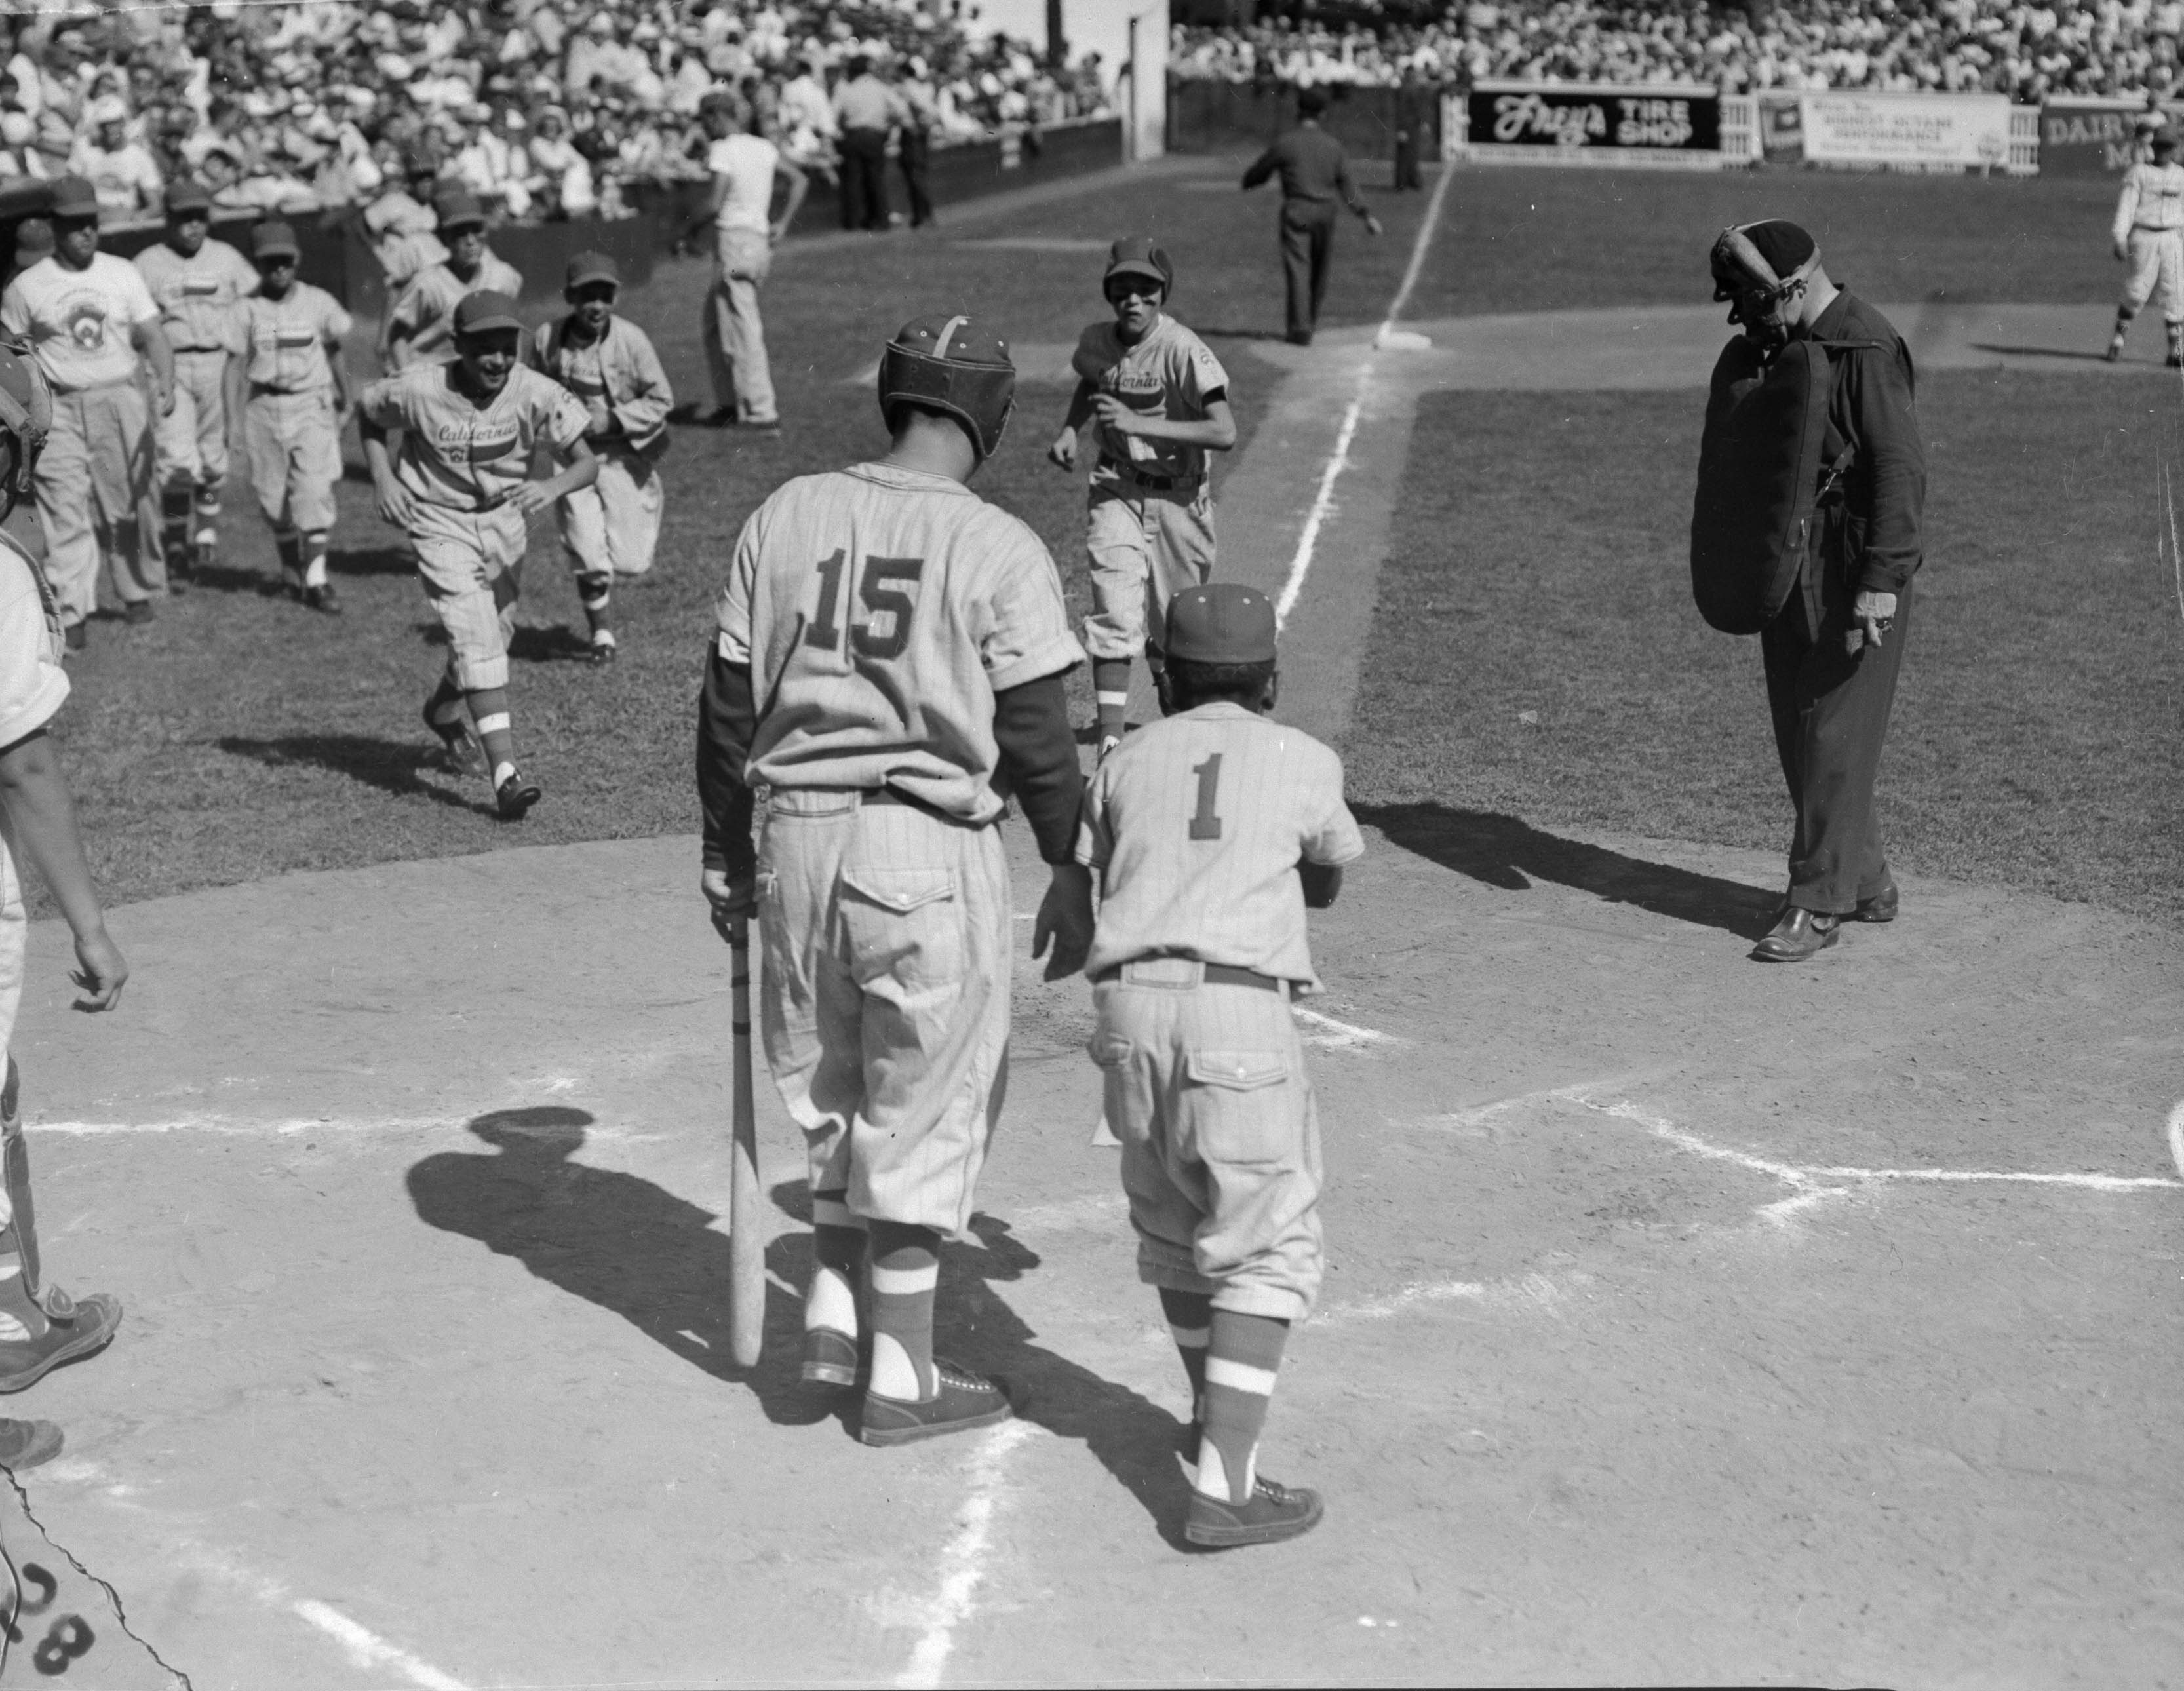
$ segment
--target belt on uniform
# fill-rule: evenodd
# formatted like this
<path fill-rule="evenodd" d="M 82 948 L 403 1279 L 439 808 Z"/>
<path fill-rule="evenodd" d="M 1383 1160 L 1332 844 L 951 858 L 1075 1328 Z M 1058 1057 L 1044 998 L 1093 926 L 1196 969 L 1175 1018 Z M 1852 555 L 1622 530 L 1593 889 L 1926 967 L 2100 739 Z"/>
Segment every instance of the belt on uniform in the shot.
<path fill-rule="evenodd" d="M 891 787 L 883 786 L 877 788 L 859 789 L 861 801 L 865 804 L 895 805 L 913 809 L 947 825 L 976 832 L 992 823 L 975 823 L 951 814 L 925 800 Z"/>
<path fill-rule="evenodd" d="M 1195 491 L 1204 478 L 1201 476 L 1166 477 L 1146 475 L 1121 459 L 1103 452 L 1100 458 L 1101 464 L 1116 471 L 1137 485 L 1160 492 L 1182 492 Z"/>
<path fill-rule="evenodd" d="M 178 346 L 171 348 L 176 355 L 227 354 L 231 349 L 222 347 L 186 347 Z"/>
<path fill-rule="evenodd" d="M 1254 987 L 1286 994 L 1287 982 L 1282 977 L 1270 976 L 1255 971 L 1207 962 L 1201 965 L 1203 983 Z M 1092 978 L 1096 984 L 1120 981 L 1129 963 L 1115 965 L 1095 973 Z M 1131 959 L 1131 962 L 1164 960 L 1157 957 Z"/>
<path fill-rule="evenodd" d="M 2132 232 L 2168 233 L 2179 231 L 2184 225 L 2149 225 L 2142 224 L 2134 224 Z"/>
<path fill-rule="evenodd" d="M 328 387 L 329 384 L 318 384 L 302 389 L 282 389 L 268 384 L 251 383 L 249 388 L 249 397 L 295 397 L 318 392 Z"/>

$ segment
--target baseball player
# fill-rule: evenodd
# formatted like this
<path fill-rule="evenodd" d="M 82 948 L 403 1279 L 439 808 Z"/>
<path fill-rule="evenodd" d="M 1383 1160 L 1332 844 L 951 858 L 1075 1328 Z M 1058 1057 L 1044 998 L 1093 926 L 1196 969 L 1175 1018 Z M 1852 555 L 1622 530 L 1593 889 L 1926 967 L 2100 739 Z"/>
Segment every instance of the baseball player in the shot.
<path fill-rule="evenodd" d="M 0 298 L 0 327 L 18 339 L 26 337 L 53 396 L 53 426 L 36 466 L 36 496 L 48 574 L 59 602 L 67 650 L 84 648 L 86 619 L 96 608 L 101 554 L 105 552 L 126 622 L 148 623 L 166 584 L 148 408 L 138 375 L 140 353 L 149 365 L 153 397 L 163 417 L 174 408 L 174 362 L 156 304 L 135 265 L 98 250 L 98 205 L 89 182 L 64 176 L 52 185 L 55 251 L 15 276 Z"/>
<path fill-rule="evenodd" d="M 1122 1177 L 1138 1238 L 1139 1278 L 1156 1288 L 1194 1394 L 1190 1460 L 1195 1470 L 1185 1537 L 1208 1547 L 1264 1543 L 1303 1533 L 1322 1517 L 1320 1498 L 1257 1477 L 1256 1452 L 1290 1324 L 1307 1315 L 1321 1282 L 1321 1157 L 1316 1106 L 1289 1006 L 1292 996 L 1320 990 L 1308 954 L 1304 910 L 1332 904 L 1344 865 L 1362 855 L 1363 842 L 1344 801 L 1340 758 L 1308 736 L 1265 720 L 1277 693 L 1274 610 L 1261 593 L 1221 583 L 1181 592 L 1169 609 L 1162 721 L 1142 731 L 1099 767 L 1087 793 L 1075 855 L 1099 877 L 1101 902 L 1087 971 L 1094 982 L 1097 1025 L 1090 1051 L 1104 1071 L 1106 1120 L 1122 1143 Z"/>
<path fill-rule="evenodd" d="M 397 371 L 418 363 L 453 361 L 457 356 L 453 342 L 452 314 L 457 302 L 472 292 L 487 291 L 520 299 L 523 285 L 522 275 L 488 250 L 485 214 L 478 199 L 467 191 L 454 188 L 442 192 L 434 202 L 438 236 L 448 249 L 448 258 L 419 270 L 389 310 L 382 338 L 382 364 Z"/>
<path fill-rule="evenodd" d="M 251 231 L 252 256 L 260 281 L 241 304 L 248 395 L 243 419 L 252 487 L 273 533 L 286 584 L 292 596 L 314 610 L 337 615 L 342 607 L 327 575 L 327 544 L 336 517 L 335 489 L 343 473 L 339 435 L 350 408 L 350 388 L 342 346 L 354 323 L 348 313 L 326 292 L 298 280 L 299 246 L 291 226 L 278 221 L 260 224 Z"/>
<path fill-rule="evenodd" d="M 1087 546 L 1095 609 L 1085 620 L 1085 645 L 1093 658 L 1099 755 L 1105 758 L 1126 729 L 1131 660 L 1143 654 L 1157 676 L 1161 655 L 1148 646 L 1148 629 L 1162 628 L 1173 595 L 1210 578 L 1216 554 L 1206 451 L 1232 448 L 1237 437 L 1223 368 L 1201 340 L 1162 309 L 1173 292 L 1173 268 L 1167 253 L 1148 238 L 1113 242 L 1101 284 L 1114 318 L 1084 329 L 1071 362 L 1079 379 L 1063 426 L 1048 450 L 1050 461 L 1067 470 L 1076 467 L 1080 430 L 1095 420 L 1099 453 L 1089 475 Z"/>
<path fill-rule="evenodd" d="M 0 533 L 0 1044 L 9 1044 L 22 991 L 28 925 L 18 864 L 25 858 L 35 866 L 75 936 L 80 1010 L 103 1010 L 114 1005 L 129 973 L 125 960 L 106 932 L 65 780 L 47 729 L 69 693 L 56 601 L 36 564 L 9 538 Z M 121 1317 L 119 1303 L 103 1293 L 77 1299 L 44 1282 L 20 1107 L 20 1074 L 11 1052 L 0 1087 L 0 1393 L 21 1391 L 57 1366 L 92 1354 L 109 1342 Z M 28 491 L 53 414 L 51 398 L 31 359 L 0 347 L 0 521 Z M 58 1449 L 58 1432 L 45 1423 L 0 1423 L 0 1449 L 18 1451 L 9 1466 L 43 1459 Z M 20 1427 L 49 1434 L 22 1441 Z"/>
<path fill-rule="evenodd" d="M 589 624 L 593 661 L 610 662 L 617 651 L 610 620 L 610 591 L 616 576 L 640 576 L 651 569 L 663 512 L 664 492 L 655 463 L 667 446 L 666 419 L 674 403 L 671 388 L 649 337 L 614 309 L 621 281 L 617 266 L 607 255 L 585 252 L 571 260 L 564 291 L 570 314 L 537 330 L 532 349 L 538 365 L 584 404 L 590 421 L 586 441 L 600 467 L 596 482 L 563 498 L 558 511 L 560 533 Z"/>
<path fill-rule="evenodd" d="M 595 480 L 599 465 L 584 442 L 591 419 L 574 394 L 519 361 L 523 328 L 512 298 L 482 290 L 465 296 L 451 312 L 454 363 L 417 364 L 370 386 L 361 398 L 359 429 L 382 517 L 408 532 L 428 598 L 448 636 L 448 670 L 425 705 L 424 715 L 456 770 L 473 768 L 471 735 L 482 744 L 500 817 L 519 820 L 542 794 L 516 768 L 508 697 L 508 649 L 529 517 Z M 566 469 L 547 481 L 529 479 L 533 451 L 541 445 L 569 460 Z M 387 431 L 404 431 L 398 460 L 389 458 Z"/>
<path fill-rule="evenodd" d="M 203 184 L 187 179 L 176 183 L 166 197 L 165 238 L 138 254 L 134 261 L 155 302 L 176 361 L 175 407 L 154 427 L 155 468 L 164 515 L 164 542 L 171 586 L 178 586 L 192 570 L 211 567 L 216 553 L 222 485 L 227 474 L 230 422 L 241 411 L 240 301 L 259 286 L 259 271 L 232 245 L 209 237 L 211 199 Z"/>
<path fill-rule="evenodd" d="M 777 1087 L 807 1138 L 816 1229 L 801 1377 L 818 1388 L 854 1385 L 859 1374 L 859 1279 L 869 1239 L 872 1342 L 860 1436 L 869 1444 L 900 1444 L 1005 1420 L 1011 1406 L 996 1385 L 932 1354 L 940 1239 L 964 1227 L 1005 1087 L 1013 904 L 997 822 L 1012 791 L 1053 873 L 1034 930 L 1034 956 L 1054 946 L 1050 978 L 1080 967 L 1089 932 L 1089 876 L 1071 858 L 1081 787 L 1063 681 L 1079 660 L 1053 560 L 1029 527 L 974 496 L 966 484 L 998 445 L 1011 409 L 1014 373 L 1005 342 L 967 314 L 916 319 L 897 333 L 881 359 L 878 395 L 894 442 L 884 459 L 788 481 L 748 520 L 737 542 L 701 698 L 698 774 L 705 819 L 703 887 L 719 924 L 756 908 L 762 932 L 762 1041 Z M 760 847 L 750 845 L 751 786 L 771 789 Z"/>
<path fill-rule="evenodd" d="M 2112 225 L 2112 244 L 2115 257 L 2131 266 L 2105 358 L 2110 363 L 2120 360 L 2131 322 L 2158 286 L 2167 337 L 2167 365 L 2184 369 L 2184 166 L 2176 163 L 2177 138 L 2165 131 L 2155 133 L 2151 142 L 2152 161 L 2135 164 L 2126 171 Z"/>

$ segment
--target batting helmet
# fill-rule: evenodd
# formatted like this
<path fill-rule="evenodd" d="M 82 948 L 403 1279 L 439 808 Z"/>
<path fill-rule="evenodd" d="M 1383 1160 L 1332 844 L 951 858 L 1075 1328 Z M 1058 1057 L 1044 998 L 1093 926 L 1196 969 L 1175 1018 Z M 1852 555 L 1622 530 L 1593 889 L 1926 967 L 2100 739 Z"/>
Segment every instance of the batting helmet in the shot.
<path fill-rule="evenodd" d="M 8 509 L 31 495 L 34 466 L 47 442 L 53 414 L 50 390 L 25 345 L 0 341 L 0 432 L 8 442 L 14 460 L 0 488 Z"/>
<path fill-rule="evenodd" d="M 878 399 L 891 431 L 897 406 L 909 404 L 951 415 L 968 430 L 981 462 L 997 450 L 1012 411 L 1015 372 L 1006 342 L 964 314 L 933 314 L 905 324 L 888 345 L 878 366 Z"/>

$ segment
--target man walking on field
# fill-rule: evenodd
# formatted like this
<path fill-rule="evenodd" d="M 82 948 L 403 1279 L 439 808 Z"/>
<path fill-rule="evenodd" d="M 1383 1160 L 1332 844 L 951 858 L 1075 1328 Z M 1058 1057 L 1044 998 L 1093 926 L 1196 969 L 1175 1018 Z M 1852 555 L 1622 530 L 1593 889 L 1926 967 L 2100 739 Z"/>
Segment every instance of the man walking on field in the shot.
<path fill-rule="evenodd" d="M 708 426 L 777 430 L 779 422 L 757 297 L 770 270 L 772 247 L 786 234 L 809 188 L 804 172 L 783 159 L 772 140 L 746 132 L 749 109 L 739 95 L 726 92 L 710 97 L 701 115 L 711 142 L 706 159 L 713 185 L 708 212 L 715 225 L 716 259 L 714 283 L 705 304 L 703 330 L 716 403 L 715 410 L 701 420 Z M 769 216 L 776 180 L 788 184 L 788 199 L 777 222 Z"/>
<path fill-rule="evenodd" d="M 1295 345 L 1310 345 L 1328 283 L 1338 200 L 1360 218 L 1371 235 L 1379 236 L 1384 227 L 1357 194 L 1342 144 L 1319 127 L 1328 101 L 1323 90 L 1308 86 L 1298 93 L 1299 126 L 1284 135 L 1250 167 L 1241 182 L 1249 192 L 1279 172 L 1283 193 L 1280 231 L 1287 298 L 1287 339 Z"/>

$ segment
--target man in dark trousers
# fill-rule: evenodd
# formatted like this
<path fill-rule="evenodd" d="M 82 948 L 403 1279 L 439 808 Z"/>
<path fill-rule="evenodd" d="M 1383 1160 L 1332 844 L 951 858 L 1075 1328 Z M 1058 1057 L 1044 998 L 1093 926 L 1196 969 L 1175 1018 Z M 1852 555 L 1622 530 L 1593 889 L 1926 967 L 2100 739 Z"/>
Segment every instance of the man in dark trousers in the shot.
<path fill-rule="evenodd" d="M 1874 788 L 1908 629 L 1911 579 L 1922 560 L 1925 459 L 1915 408 L 1914 363 L 1901 337 L 1878 310 L 1830 281 L 1812 236 L 1791 222 L 1774 219 L 1724 231 L 1712 254 L 1717 298 L 1733 302 L 1730 318 L 1764 347 L 1781 347 L 1795 337 L 1827 344 L 1830 391 L 1823 446 L 1818 541 L 1782 609 L 1760 631 L 1774 736 L 1796 815 L 1786 905 L 1753 954 L 1767 961 L 1801 961 L 1836 943 L 1844 921 L 1892 921 L 1899 903 L 1879 830 Z"/>
<path fill-rule="evenodd" d="M 841 158 L 840 213 L 843 229 L 883 231 L 891 225 L 886 177 L 886 147 L 890 131 L 907 120 L 908 110 L 901 97 L 873 74 L 870 59 L 861 54 L 850 59 L 845 77 L 834 89 L 832 105 L 840 130 L 839 147 Z"/>
<path fill-rule="evenodd" d="M 1382 233 L 1382 225 L 1357 194 L 1342 144 L 1320 128 L 1328 98 L 1318 87 L 1305 87 L 1298 94 L 1299 125 L 1283 136 L 1246 170 L 1241 186 L 1248 192 L 1279 172 L 1283 191 L 1280 236 L 1287 293 L 1287 339 L 1295 345 L 1309 345 L 1326 288 L 1338 200 L 1359 217 L 1371 235 Z"/>

